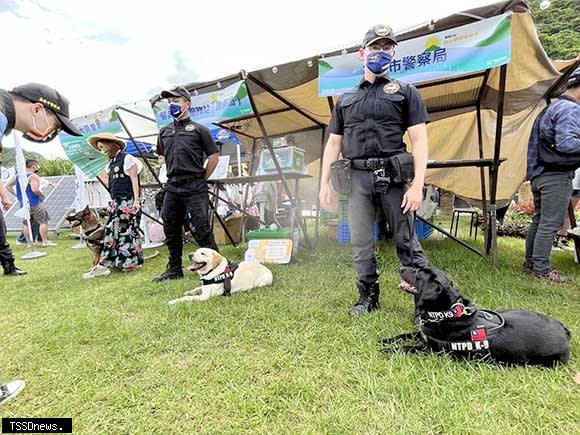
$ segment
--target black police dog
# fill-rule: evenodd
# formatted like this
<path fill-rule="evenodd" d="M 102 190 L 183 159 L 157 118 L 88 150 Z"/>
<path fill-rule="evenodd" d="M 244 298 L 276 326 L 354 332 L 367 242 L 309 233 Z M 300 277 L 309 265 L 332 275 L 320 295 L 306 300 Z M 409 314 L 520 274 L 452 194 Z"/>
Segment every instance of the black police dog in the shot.
<path fill-rule="evenodd" d="M 403 266 L 400 270 L 401 277 L 417 289 L 413 294 L 415 302 L 415 317 L 419 332 L 411 334 L 404 334 L 398 338 L 416 338 L 423 343 L 419 346 L 408 346 L 404 349 L 408 352 L 444 352 L 456 356 L 512 365 L 526 364 L 548 366 L 568 362 L 570 355 L 570 333 L 560 321 L 539 313 L 521 310 L 510 310 L 497 313 L 489 310 L 478 309 L 455 288 L 450 280 L 439 270 L 427 267 L 418 269 Z M 386 339 L 383 343 L 393 342 L 393 339 Z"/>

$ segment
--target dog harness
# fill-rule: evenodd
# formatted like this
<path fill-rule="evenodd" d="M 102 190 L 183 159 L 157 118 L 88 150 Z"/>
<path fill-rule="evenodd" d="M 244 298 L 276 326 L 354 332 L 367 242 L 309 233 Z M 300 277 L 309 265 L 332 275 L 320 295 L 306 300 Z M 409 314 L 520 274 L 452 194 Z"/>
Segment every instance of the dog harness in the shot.
<path fill-rule="evenodd" d="M 200 278 L 202 285 L 217 284 L 223 284 L 224 290 L 223 296 L 231 296 L 231 280 L 233 279 L 235 271 L 239 266 L 235 263 L 227 261 L 228 263 L 223 273 L 222 273 L 211 279 Z M 208 274 L 212 272 L 211 270 Z"/>
<path fill-rule="evenodd" d="M 484 359 L 490 356 L 490 350 L 497 335 L 505 325 L 505 320 L 500 314 L 493 311 L 485 310 L 481 309 L 469 314 L 474 316 L 474 326 L 470 329 L 466 329 L 464 337 L 455 338 L 451 340 L 438 338 L 431 334 L 427 322 L 419 326 L 419 331 L 423 340 L 428 346 L 436 351 L 442 351 L 450 353 L 459 353 L 471 357 L 480 358 Z"/>
<path fill-rule="evenodd" d="M 100 224 L 92 229 L 84 231 L 83 237 L 86 241 L 87 245 L 97 247 L 104 248 L 104 225 Z"/>
<path fill-rule="evenodd" d="M 436 352 L 444 352 L 463 355 L 469 358 L 482 359 L 490 358 L 490 351 L 497 335 L 505 326 L 505 320 L 498 312 L 482 309 L 477 309 L 473 305 L 465 306 L 461 297 L 447 311 L 435 312 L 426 312 L 424 316 L 418 319 L 417 323 L 419 332 L 407 333 L 381 340 L 383 346 L 390 345 L 403 340 L 421 340 Z M 433 336 L 430 324 L 457 319 L 464 316 L 474 316 L 473 328 L 465 330 L 465 336 L 448 340 Z M 384 354 L 397 352 L 393 348 L 385 347 L 381 350 Z"/>

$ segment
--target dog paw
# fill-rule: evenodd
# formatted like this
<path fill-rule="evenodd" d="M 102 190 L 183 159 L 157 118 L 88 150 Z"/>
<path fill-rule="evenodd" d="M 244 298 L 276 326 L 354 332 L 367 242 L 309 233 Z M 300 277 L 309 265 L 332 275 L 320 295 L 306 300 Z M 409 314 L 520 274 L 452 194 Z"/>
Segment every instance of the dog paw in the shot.
<path fill-rule="evenodd" d="M 192 290 L 188 291 L 184 293 L 184 296 L 194 296 L 201 295 L 202 291 L 201 287 L 199 287 Z"/>

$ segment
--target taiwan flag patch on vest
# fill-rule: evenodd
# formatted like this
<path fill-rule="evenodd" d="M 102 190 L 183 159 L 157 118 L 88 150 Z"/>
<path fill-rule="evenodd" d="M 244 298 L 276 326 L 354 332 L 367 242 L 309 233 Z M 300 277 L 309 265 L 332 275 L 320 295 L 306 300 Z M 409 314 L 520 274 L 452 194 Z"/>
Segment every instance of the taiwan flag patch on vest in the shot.
<path fill-rule="evenodd" d="M 482 341 L 487 339 L 487 335 L 486 328 L 484 327 L 478 327 L 478 328 L 471 330 L 471 341 L 473 342 Z"/>

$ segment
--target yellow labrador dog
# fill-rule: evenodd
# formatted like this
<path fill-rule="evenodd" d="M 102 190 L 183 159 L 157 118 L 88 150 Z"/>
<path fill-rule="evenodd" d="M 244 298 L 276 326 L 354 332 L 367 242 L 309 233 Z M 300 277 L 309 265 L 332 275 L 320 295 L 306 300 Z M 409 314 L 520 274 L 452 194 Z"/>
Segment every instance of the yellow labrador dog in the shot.
<path fill-rule="evenodd" d="M 273 284 L 272 272 L 263 265 L 257 262 L 244 261 L 237 265 L 230 262 L 218 252 L 208 248 L 200 248 L 188 256 L 192 262 L 188 269 L 198 273 L 202 285 L 185 293 L 183 297 L 170 301 L 169 304 L 196 301 L 204 301 L 212 297 L 221 295 L 228 296 L 233 293 L 244 291 Z"/>

